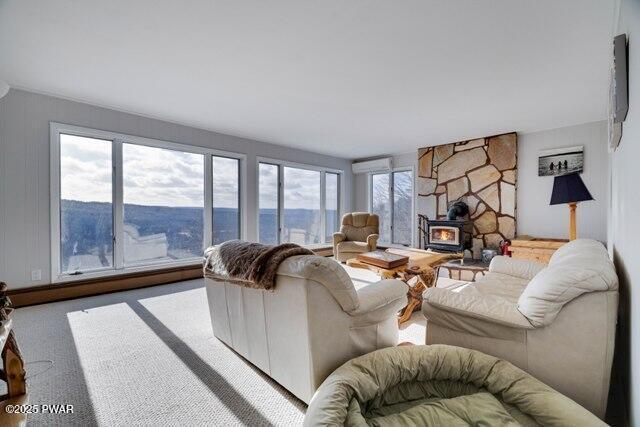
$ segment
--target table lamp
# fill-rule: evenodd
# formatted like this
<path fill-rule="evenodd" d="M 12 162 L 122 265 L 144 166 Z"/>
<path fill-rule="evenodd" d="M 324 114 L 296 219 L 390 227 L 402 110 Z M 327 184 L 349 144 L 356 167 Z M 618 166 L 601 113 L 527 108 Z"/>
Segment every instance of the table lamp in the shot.
<path fill-rule="evenodd" d="M 578 173 L 573 173 L 555 177 L 551 198 L 550 205 L 564 204 L 568 204 L 570 209 L 570 227 L 569 236 L 570 240 L 576 240 L 576 211 L 577 203 L 583 201 L 594 200 Z"/>

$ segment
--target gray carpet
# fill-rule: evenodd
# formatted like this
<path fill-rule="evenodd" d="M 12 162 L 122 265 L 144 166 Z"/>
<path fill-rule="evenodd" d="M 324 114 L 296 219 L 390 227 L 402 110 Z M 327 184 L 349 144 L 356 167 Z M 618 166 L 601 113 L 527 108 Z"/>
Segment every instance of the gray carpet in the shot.
<path fill-rule="evenodd" d="M 51 415 L 33 414 L 27 417 L 31 425 L 237 425 L 289 425 L 302 423 L 306 406 L 280 386 L 213 337 L 202 279 L 185 282 L 17 309 L 14 321 L 18 341 L 27 364 L 29 395 L 31 404 L 74 404 L 74 414 Z M 401 341 L 424 342 L 424 325 L 417 312 L 413 322 L 402 328 Z"/>

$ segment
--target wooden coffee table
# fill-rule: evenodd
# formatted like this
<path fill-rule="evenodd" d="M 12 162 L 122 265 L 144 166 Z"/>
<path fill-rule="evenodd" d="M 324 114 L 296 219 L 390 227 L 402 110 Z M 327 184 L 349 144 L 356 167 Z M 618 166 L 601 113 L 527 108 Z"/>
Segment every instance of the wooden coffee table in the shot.
<path fill-rule="evenodd" d="M 401 311 L 398 317 L 398 323 L 401 324 L 407 321 L 411 316 L 413 312 L 421 308 L 422 300 L 422 294 L 426 289 L 435 285 L 437 277 L 436 268 L 454 259 L 460 259 L 464 255 L 460 253 L 440 253 L 427 250 L 413 249 L 402 249 L 390 248 L 385 251 L 392 253 L 409 257 L 409 263 L 402 266 L 391 269 L 386 269 L 362 262 L 356 259 L 351 259 L 346 262 L 350 267 L 368 269 L 374 272 L 384 279 L 397 278 L 404 282 L 409 288 L 407 293 L 408 303 Z"/>

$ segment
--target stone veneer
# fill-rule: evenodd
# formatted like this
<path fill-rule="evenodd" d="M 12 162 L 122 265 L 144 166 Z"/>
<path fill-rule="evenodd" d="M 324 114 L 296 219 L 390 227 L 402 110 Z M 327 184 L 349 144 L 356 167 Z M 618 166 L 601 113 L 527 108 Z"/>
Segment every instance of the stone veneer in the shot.
<path fill-rule="evenodd" d="M 454 201 L 463 200 L 468 204 L 470 211 L 470 219 L 474 222 L 473 251 L 474 258 L 479 258 L 483 247 L 497 248 L 501 240 L 514 238 L 516 231 L 516 187 L 517 165 L 517 136 L 515 132 L 494 136 L 419 149 L 418 177 L 417 188 L 418 192 L 417 211 L 431 219 L 445 219 L 448 208 Z"/>

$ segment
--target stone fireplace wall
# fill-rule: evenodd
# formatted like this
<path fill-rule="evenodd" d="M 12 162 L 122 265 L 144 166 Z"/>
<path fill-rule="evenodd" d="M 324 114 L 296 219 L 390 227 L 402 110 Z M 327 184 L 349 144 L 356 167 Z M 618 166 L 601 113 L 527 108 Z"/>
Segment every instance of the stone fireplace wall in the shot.
<path fill-rule="evenodd" d="M 494 136 L 419 149 L 417 188 L 418 192 L 417 212 L 431 219 L 446 219 L 448 207 L 455 201 L 462 200 L 468 204 L 470 211 L 470 218 L 473 222 L 473 256 L 478 259 L 483 247 L 497 248 L 501 240 L 515 238 L 516 228 L 516 188 L 517 166 L 517 136 L 514 132 Z"/>

